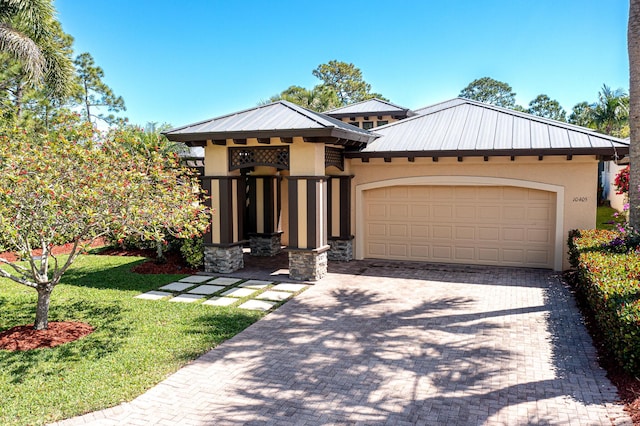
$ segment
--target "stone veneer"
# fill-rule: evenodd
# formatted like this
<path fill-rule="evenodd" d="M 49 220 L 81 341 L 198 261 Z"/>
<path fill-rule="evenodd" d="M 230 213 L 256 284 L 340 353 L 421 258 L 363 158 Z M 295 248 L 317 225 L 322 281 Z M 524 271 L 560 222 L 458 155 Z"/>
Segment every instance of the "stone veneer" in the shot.
<path fill-rule="evenodd" d="M 204 266 L 205 272 L 230 273 L 240 269 L 244 267 L 243 254 L 242 245 L 236 245 L 228 247 L 205 246 L 204 251 Z"/>
<path fill-rule="evenodd" d="M 305 251 L 291 250 L 289 253 L 289 274 L 290 278 L 298 280 L 307 281 L 307 280 L 314 281 L 322 279 L 327 273 L 327 268 L 328 262 L 327 251 L 317 252 L 319 251 Z"/>
<path fill-rule="evenodd" d="M 328 253 L 328 260 L 335 261 L 349 261 L 353 260 L 353 238 L 349 239 L 330 239 L 329 242 L 330 249 Z"/>
<path fill-rule="evenodd" d="M 256 256 L 274 256 L 281 251 L 281 233 L 276 233 L 274 234 L 255 234 L 250 236 L 250 241 L 251 255 Z"/>

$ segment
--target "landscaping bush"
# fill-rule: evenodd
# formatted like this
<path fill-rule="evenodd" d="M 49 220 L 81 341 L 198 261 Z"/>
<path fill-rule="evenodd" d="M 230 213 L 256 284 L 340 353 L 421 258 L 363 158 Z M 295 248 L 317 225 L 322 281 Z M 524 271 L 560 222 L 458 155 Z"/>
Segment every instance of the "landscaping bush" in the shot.
<path fill-rule="evenodd" d="M 626 236 L 615 231 L 595 230 L 573 231 L 569 233 L 570 260 L 573 266 L 577 268 L 577 291 L 586 302 L 593 314 L 597 325 L 601 332 L 607 348 L 611 354 L 624 369 L 635 375 L 640 375 L 640 256 L 631 239 L 627 241 Z"/>
<path fill-rule="evenodd" d="M 180 252 L 183 258 L 190 266 L 195 268 L 199 268 L 203 266 L 204 258 L 204 239 L 201 237 L 197 237 L 192 239 L 182 239 L 178 241 L 181 243 Z"/>
<path fill-rule="evenodd" d="M 166 243 L 162 245 L 162 249 L 163 253 L 179 253 L 184 261 L 190 266 L 197 269 L 203 267 L 204 255 L 204 242 L 203 237 L 185 238 L 180 239 L 170 236 L 166 236 Z M 157 250 L 157 243 L 153 241 L 147 241 L 134 237 L 130 237 L 118 240 L 112 236 L 109 240 L 109 244 L 116 247 L 120 247 L 127 250 L 135 249 L 146 250 Z"/>

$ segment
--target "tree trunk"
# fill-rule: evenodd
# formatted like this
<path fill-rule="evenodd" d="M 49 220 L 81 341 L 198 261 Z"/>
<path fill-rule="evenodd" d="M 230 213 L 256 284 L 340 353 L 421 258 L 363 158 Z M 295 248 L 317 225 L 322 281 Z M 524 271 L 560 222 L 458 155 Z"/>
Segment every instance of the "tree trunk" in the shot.
<path fill-rule="evenodd" d="M 43 330 L 48 328 L 48 317 L 51 293 L 53 288 L 48 285 L 44 288 L 37 288 L 38 296 L 35 322 L 34 329 L 39 330 Z"/>
<path fill-rule="evenodd" d="M 629 223 L 633 229 L 640 230 L 640 124 L 640 0 L 630 0 L 629 18 L 628 25 L 628 47 L 630 74 L 630 91 L 629 114 L 630 136 L 630 149 L 629 210 Z"/>
<path fill-rule="evenodd" d="M 163 243 L 160 241 L 156 241 L 156 255 L 157 255 L 155 263 L 158 264 L 162 264 L 166 263 L 167 260 L 163 253 Z"/>

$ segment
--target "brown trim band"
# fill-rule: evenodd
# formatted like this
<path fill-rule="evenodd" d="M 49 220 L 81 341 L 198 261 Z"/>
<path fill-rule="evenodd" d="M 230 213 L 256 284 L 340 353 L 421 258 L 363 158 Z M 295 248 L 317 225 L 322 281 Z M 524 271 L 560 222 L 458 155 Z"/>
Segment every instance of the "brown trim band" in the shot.
<path fill-rule="evenodd" d="M 206 208 L 210 211 L 212 206 L 211 197 L 212 181 L 208 178 L 200 178 L 202 190 L 205 192 L 204 199 L 204 204 Z M 213 224 L 212 222 L 212 218 L 210 218 L 208 230 L 203 234 L 204 242 L 206 244 L 212 243 L 212 228 Z"/>
<path fill-rule="evenodd" d="M 220 207 L 218 212 L 220 219 L 220 244 L 228 244 L 233 243 L 233 207 L 232 180 L 219 180 Z"/>
<path fill-rule="evenodd" d="M 306 207 L 307 233 L 307 247 L 316 247 L 319 245 L 318 230 L 318 190 L 317 192 L 318 182 L 311 180 L 307 180 L 307 203 Z"/>
<path fill-rule="evenodd" d="M 336 143 L 337 140 L 342 140 L 350 142 L 357 145 L 365 144 L 374 140 L 378 135 L 368 132 L 332 127 L 326 128 L 288 129 L 261 130 L 245 131 L 215 132 L 169 133 L 164 134 L 169 140 L 179 142 L 186 142 L 206 140 L 228 140 L 226 139 L 239 140 L 252 138 L 291 137 L 308 137 L 333 138 L 333 141 L 325 141 L 328 143 Z"/>
<path fill-rule="evenodd" d="M 628 147 L 610 148 L 564 148 L 552 149 L 554 148 L 540 149 L 484 150 L 473 150 L 463 151 L 457 150 L 403 151 L 356 152 L 345 152 L 345 158 L 360 158 L 364 159 L 377 158 L 398 158 L 421 157 L 482 157 L 486 156 L 490 157 L 507 156 L 537 156 L 541 155 L 546 156 L 590 155 L 603 155 L 608 156 L 617 154 L 620 155 L 626 155 L 630 152 Z"/>
<path fill-rule="evenodd" d="M 340 216 L 340 235 L 341 237 L 349 235 L 351 230 L 350 218 L 351 218 L 351 175 L 344 178 L 340 178 L 340 204 L 339 208 Z"/>
<path fill-rule="evenodd" d="M 326 180 L 330 178 L 332 176 L 322 175 L 318 176 L 314 176 L 310 175 L 312 176 L 283 176 L 284 178 L 292 181 L 295 180 Z"/>
<path fill-rule="evenodd" d="M 289 205 L 289 246 L 298 246 L 298 180 L 295 179 L 290 182 L 288 187 Z"/>

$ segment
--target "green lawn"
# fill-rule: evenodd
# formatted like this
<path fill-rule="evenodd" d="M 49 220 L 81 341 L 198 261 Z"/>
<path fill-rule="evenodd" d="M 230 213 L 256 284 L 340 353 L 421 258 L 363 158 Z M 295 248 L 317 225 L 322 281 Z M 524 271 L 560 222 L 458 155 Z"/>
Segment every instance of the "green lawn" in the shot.
<path fill-rule="evenodd" d="M 115 405 L 132 399 L 163 379 L 189 361 L 239 332 L 265 314 L 234 308 L 133 299 L 133 296 L 179 279 L 185 275 L 139 275 L 129 271 L 142 258 L 86 255 L 80 257 L 52 294 L 50 321 L 69 320 L 88 322 L 96 331 L 83 339 L 51 349 L 19 352 L 0 351 L 0 424 L 41 424 Z M 0 331 L 16 326 L 33 322 L 36 297 L 35 290 L 0 278 Z"/>
<path fill-rule="evenodd" d="M 613 215 L 618 211 L 612 207 L 604 206 L 598 206 L 597 208 L 596 229 L 605 229 L 609 230 L 616 229 L 615 225 L 611 223 L 614 219 Z"/>

